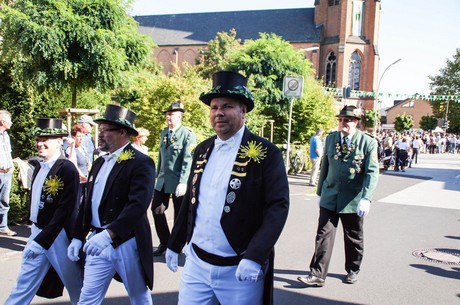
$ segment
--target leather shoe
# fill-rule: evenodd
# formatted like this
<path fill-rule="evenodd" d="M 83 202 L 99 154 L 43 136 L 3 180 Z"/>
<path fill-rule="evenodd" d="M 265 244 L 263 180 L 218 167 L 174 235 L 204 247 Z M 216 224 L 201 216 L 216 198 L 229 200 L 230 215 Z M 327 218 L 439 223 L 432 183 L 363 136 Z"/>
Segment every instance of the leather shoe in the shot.
<path fill-rule="evenodd" d="M 12 236 L 16 236 L 17 234 L 18 233 L 9 229 L 4 230 L 0 231 L 0 235 Z"/>
<path fill-rule="evenodd" d="M 353 284 L 357 282 L 358 278 L 358 272 L 350 271 L 347 275 L 344 281 L 346 283 Z"/>
<path fill-rule="evenodd" d="M 164 255 L 165 251 L 167 250 L 167 246 L 163 244 L 160 244 L 157 248 L 153 253 L 153 256 L 160 256 Z"/>
<path fill-rule="evenodd" d="M 297 280 L 307 285 L 308 286 L 321 287 L 325 285 L 325 280 L 313 275 L 310 275 L 306 277 L 298 277 Z"/>

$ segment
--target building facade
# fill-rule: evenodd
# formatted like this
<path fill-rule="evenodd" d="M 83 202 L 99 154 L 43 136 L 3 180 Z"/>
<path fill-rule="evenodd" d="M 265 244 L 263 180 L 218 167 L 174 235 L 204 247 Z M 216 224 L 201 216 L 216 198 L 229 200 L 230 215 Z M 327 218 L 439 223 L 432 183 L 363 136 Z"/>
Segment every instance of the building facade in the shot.
<path fill-rule="evenodd" d="M 391 107 L 386 110 L 386 123 L 394 128 L 394 124 L 397 116 L 404 114 L 409 115 L 412 117 L 414 125 L 413 124 L 413 129 L 420 129 L 420 121 L 423 116 L 432 116 L 433 112 L 432 107 L 429 101 L 423 100 L 406 99 L 398 103 Z"/>
<path fill-rule="evenodd" d="M 236 38 L 243 42 L 248 39 L 259 39 L 259 33 L 273 33 L 281 37 L 303 52 L 312 63 L 315 69 L 317 78 L 323 81 L 325 87 L 338 88 L 350 87 L 351 90 L 374 91 L 377 86 L 379 57 L 378 46 L 380 15 L 381 5 L 380 0 L 315 0 L 315 8 L 309 8 L 245 11 L 181 14 L 140 16 L 135 17 L 139 25 L 139 31 L 143 34 L 150 35 L 158 46 L 154 52 L 155 59 L 163 66 L 166 73 L 172 72 L 176 68 L 182 68 L 185 62 L 193 66 L 201 48 L 205 48 L 210 40 L 215 39 L 218 32 L 228 32 L 234 28 L 237 34 Z M 345 99 L 337 96 L 337 106 L 352 104 L 365 109 L 373 109 L 377 106 L 374 98 L 352 97 Z"/>

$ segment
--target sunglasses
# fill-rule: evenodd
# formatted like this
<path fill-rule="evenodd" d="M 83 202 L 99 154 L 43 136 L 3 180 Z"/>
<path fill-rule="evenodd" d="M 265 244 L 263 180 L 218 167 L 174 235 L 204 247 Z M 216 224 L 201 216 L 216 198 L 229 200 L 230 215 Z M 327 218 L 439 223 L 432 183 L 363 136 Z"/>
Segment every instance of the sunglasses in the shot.
<path fill-rule="evenodd" d="M 343 122 L 348 123 L 354 121 L 354 119 L 352 118 L 337 118 L 338 122 Z"/>

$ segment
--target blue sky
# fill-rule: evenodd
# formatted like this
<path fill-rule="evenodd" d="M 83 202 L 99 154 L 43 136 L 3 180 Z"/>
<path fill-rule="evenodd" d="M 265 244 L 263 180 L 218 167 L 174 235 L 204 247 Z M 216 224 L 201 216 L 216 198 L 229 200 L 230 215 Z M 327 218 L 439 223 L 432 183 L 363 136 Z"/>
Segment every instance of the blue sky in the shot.
<path fill-rule="evenodd" d="M 458 32 L 460 28 L 460 0 L 381 0 L 382 4 L 381 16 L 379 49 L 380 55 L 380 65 L 379 78 L 388 66 L 399 58 L 403 59 L 388 69 L 381 81 L 379 91 L 384 93 L 383 106 L 390 106 L 396 94 L 430 94 L 428 75 L 434 76 L 439 74 L 439 69 L 445 67 L 447 59 L 451 60 L 456 52 L 456 48 L 460 48 L 460 36 Z M 314 0 L 239 0 L 227 1 L 205 0 L 177 0 L 173 1 L 143 0 L 135 0 L 132 10 L 132 15 L 172 14 L 177 13 L 246 10 L 314 7 Z M 392 97 L 387 96 L 392 93 Z"/>

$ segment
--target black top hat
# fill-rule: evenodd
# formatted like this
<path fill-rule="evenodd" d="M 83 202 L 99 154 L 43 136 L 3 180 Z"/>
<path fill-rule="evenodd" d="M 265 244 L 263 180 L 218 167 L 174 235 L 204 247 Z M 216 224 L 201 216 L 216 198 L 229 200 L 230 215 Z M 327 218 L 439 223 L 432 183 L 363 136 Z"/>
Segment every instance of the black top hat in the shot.
<path fill-rule="evenodd" d="M 106 123 L 114 125 L 119 126 L 128 130 L 132 135 L 136 136 L 139 134 L 135 128 L 134 122 L 137 116 L 135 113 L 128 109 L 118 105 L 111 104 L 106 105 L 106 109 L 103 117 L 93 120 L 97 123 Z"/>
<path fill-rule="evenodd" d="M 361 119 L 362 113 L 361 109 L 360 109 L 355 106 L 351 105 L 346 105 L 348 106 L 344 106 L 337 117 L 352 117 L 359 120 Z"/>
<path fill-rule="evenodd" d="M 244 103 L 247 107 L 247 112 L 251 111 L 254 107 L 254 98 L 251 93 L 249 89 L 246 87 L 247 83 L 247 78 L 240 74 L 235 72 L 227 71 L 220 71 L 213 74 L 212 78 L 213 82 L 213 89 L 207 93 L 202 93 L 199 99 L 209 106 L 212 99 L 218 97 L 228 97 L 237 99 Z"/>
<path fill-rule="evenodd" d="M 34 136 L 47 137 L 61 137 L 68 136 L 69 132 L 64 129 L 63 128 L 62 121 L 61 119 L 49 118 L 39 118 L 37 119 L 36 120 L 36 126 L 32 131 L 32 135 Z"/>
<path fill-rule="evenodd" d="M 170 112 L 179 111 L 184 113 L 185 112 L 184 105 L 179 101 L 172 103 L 166 111 L 164 111 L 165 113 Z"/>

